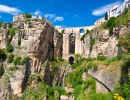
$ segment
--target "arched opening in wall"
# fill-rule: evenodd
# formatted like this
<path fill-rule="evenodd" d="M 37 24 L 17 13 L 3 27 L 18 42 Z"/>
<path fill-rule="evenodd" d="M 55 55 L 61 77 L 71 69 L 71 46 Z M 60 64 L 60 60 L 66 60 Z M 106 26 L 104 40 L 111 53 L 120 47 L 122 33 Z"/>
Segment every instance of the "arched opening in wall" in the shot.
<path fill-rule="evenodd" d="M 65 30 L 62 30 L 62 33 L 65 34 Z"/>
<path fill-rule="evenodd" d="M 74 54 L 75 52 L 75 34 L 73 33 L 71 33 L 69 37 L 69 52 L 70 54 Z"/>
<path fill-rule="evenodd" d="M 85 32 L 86 31 L 82 28 L 81 30 L 80 28 L 80 34 L 84 34 Z"/>
<path fill-rule="evenodd" d="M 74 57 L 70 56 L 69 59 L 69 64 L 71 64 L 71 66 L 74 62 Z"/>

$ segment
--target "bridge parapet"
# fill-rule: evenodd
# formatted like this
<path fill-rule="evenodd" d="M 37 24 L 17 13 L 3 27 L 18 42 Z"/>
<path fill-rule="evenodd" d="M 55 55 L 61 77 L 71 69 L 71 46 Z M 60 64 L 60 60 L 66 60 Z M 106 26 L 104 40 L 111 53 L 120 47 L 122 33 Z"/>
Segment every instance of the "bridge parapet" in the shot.
<path fill-rule="evenodd" d="M 91 30 L 97 27 L 93 25 L 92 26 L 88 26 L 78 27 L 66 27 L 68 28 L 56 27 L 56 29 L 61 33 L 74 33 L 72 32 L 76 33 L 80 33 L 80 30 L 83 29 L 86 34 L 86 30 Z"/>

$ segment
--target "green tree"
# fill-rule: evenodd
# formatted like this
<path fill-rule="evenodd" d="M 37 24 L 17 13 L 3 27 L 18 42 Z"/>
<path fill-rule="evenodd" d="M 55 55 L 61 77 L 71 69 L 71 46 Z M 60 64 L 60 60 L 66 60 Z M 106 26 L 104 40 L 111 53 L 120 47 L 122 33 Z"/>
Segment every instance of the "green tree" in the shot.
<path fill-rule="evenodd" d="M 10 28 L 10 35 L 13 37 L 15 34 L 15 28 Z"/>
<path fill-rule="evenodd" d="M 4 73 L 4 68 L 1 64 L 0 67 L 0 78 Z"/>
<path fill-rule="evenodd" d="M 6 47 L 7 52 L 13 52 L 14 49 L 12 44 L 9 44 L 7 48 Z"/>
<path fill-rule="evenodd" d="M 21 39 L 22 38 L 18 39 L 18 44 L 20 47 L 21 43 Z"/>
<path fill-rule="evenodd" d="M 1 20 L 0 23 L 0 27 L 2 27 L 3 22 Z"/>
<path fill-rule="evenodd" d="M 10 54 L 8 57 L 7 61 L 8 63 L 12 63 L 14 60 L 14 54 Z"/>
<path fill-rule="evenodd" d="M 21 65 L 21 62 L 22 58 L 20 57 L 16 57 L 14 61 L 14 65 Z"/>
<path fill-rule="evenodd" d="M 119 45 L 122 47 L 127 51 L 125 52 L 130 52 L 130 32 L 125 32 L 127 33 L 123 34 L 123 36 L 120 36 L 119 41 Z"/>
<path fill-rule="evenodd" d="M 26 14 L 28 13 L 24 14 L 24 18 L 32 18 L 32 15 L 30 14 Z"/>
<path fill-rule="evenodd" d="M 109 32 L 112 33 L 113 33 L 113 27 L 115 27 L 116 23 L 116 17 L 111 17 L 105 25 L 105 28 L 109 28 Z"/>
<path fill-rule="evenodd" d="M 3 49 L 0 49 L 0 60 L 5 58 L 6 56 L 6 55 Z"/>
<path fill-rule="evenodd" d="M 105 15 L 105 20 L 108 20 L 108 16 L 107 11 Z"/>

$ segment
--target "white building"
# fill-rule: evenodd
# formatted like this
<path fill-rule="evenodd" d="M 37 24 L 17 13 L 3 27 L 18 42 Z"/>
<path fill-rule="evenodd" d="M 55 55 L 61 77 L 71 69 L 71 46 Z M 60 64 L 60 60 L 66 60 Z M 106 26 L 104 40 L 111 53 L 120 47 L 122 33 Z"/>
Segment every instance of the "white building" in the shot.
<path fill-rule="evenodd" d="M 119 15 L 117 11 L 117 8 L 121 5 L 115 5 L 114 7 L 113 5 L 113 9 L 112 7 L 108 12 L 107 10 L 108 18 L 109 19 L 112 17 L 117 17 Z"/>
<path fill-rule="evenodd" d="M 13 22 L 16 21 L 20 21 L 24 19 L 24 14 L 19 14 L 21 15 L 17 15 L 13 16 Z"/>
<path fill-rule="evenodd" d="M 107 11 L 108 16 L 108 20 L 112 17 L 116 17 L 120 15 L 125 9 L 126 7 L 127 9 L 130 5 L 130 0 L 124 0 L 124 1 L 121 5 L 117 5 L 113 6 L 110 10 Z M 106 21 L 105 20 L 104 18 L 100 18 L 102 19 L 98 19 L 94 24 L 95 26 L 99 26 Z"/>
<path fill-rule="evenodd" d="M 94 24 L 95 26 L 99 26 L 103 24 L 105 22 L 105 18 L 104 17 L 102 18 L 97 20 Z"/>
<path fill-rule="evenodd" d="M 107 10 L 108 15 L 108 19 L 110 19 L 112 17 L 116 17 L 120 15 L 125 9 L 126 7 L 127 9 L 130 4 L 130 0 L 124 0 L 124 2 L 120 5 L 116 5 L 108 11 Z"/>

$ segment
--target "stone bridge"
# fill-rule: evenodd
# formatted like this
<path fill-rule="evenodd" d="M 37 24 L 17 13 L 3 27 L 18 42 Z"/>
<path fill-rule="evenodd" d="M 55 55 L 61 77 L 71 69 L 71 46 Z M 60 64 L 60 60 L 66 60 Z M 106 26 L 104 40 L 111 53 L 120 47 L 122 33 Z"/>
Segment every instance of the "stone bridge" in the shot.
<path fill-rule="evenodd" d="M 82 43 L 81 38 L 84 33 L 86 33 L 86 30 L 91 30 L 95 28 L 95 26 L 85 26 L 83 27 L 77 27 L 63 28 L 59 27 L 61 28 L 55 28 L 59 31 L 57 32 L 63 33 L 63 47 L 62 56 L 65 60 L 69 60 L 70 56 L 71 58 L 75 55 L 73 54 L 78 54 L 82 55 Z"/>

